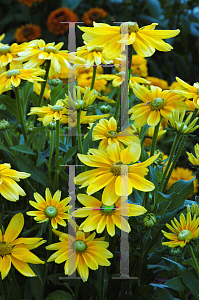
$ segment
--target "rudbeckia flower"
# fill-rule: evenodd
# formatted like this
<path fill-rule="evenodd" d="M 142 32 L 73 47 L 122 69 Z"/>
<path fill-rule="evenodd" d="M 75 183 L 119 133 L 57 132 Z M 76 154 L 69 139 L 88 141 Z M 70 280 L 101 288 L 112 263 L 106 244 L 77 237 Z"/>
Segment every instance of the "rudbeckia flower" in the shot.
<path fill-rule="evenodd" d="M 17 270 L 23 275 L 29 277 L 37 276 L 32 270 L 27 263 L 36 264 L 44 264 L 45 262 L 41 260 L 34 254 L 29 251 L 30 250 L 36 248 L 42 244 L 47 242 L 41 238 L 17 238 L 21 232 L 23 228 L 24 224 L 24 218 L 22 214 L 18 212 L 11 220 L 3 236 L 0 228 L 0 269 L 2 280 L 7 276 L 9 272 L 11 267 L 11 262 Z"/>
<path fill-rule="evenodd" d="M 122 72 L 116 74 L 112 74 L 100 75 L 96 78 L 99 79 L 105 79 L 112 82 L 113 87 L 115 87 L 119 86 L 124 82 L 125 78 L 125 72 L 122 71 Z M 130 77 L 129 85 L 131 88 L 133 87 L 135 83 L 150 84 L 150 81 L 147 81 L 146 79 L 139 77 Z"/>
<path fill-rule="evenodd" d="M 89 272 L 89 268 L 93 270 L 97 270 L 99 266 L 110 266 L 108 259 L 113 257 L 112 253 L 106 249 L 109 245 L 109 243 L 104 241 L 101 239 L 95 239 L 96 232 L 90 235 L 81 231 L 80 230 L 76 231 L 76 237 L 68 234 L 53 230 L 54 233 L 59 236 L 60 242 L 50 245 L 45 248 L 48 250 L 58 250 L 53 254 L 49 257 L 48 262 L 54 261 L 59 264 L 65 261 L 64 270 L 65 275 L 72 275 L 76 269 L 84 282 L 88 280 Z"/>
<path fill-rule="evenodd" d="M 144 178 L 148 171 L 147 167 L 155 161 L 159 155 L 158 153 L 141 163 L 136 163 L 141 155 L 141 148 L 139 143 L 134 143 L 122 151 L 117 144 L 110 144 L 107 148 L 107 154 L 105 151 L 93 149 L 89 149 L 88 155 L 78 154 L 79 159 L 86 165 L 98 168 L 96 169 L 84 172 L 78 175 L 75 180 L 76 184 L 81 185 L 80 188 L 88 186 L 87 190 L 88 196 L 104 188 L 103 193 L 104 205 L 111 205 L 115 203 L 119 196 L 126 196 L 131 194 L 134 188 L 140 191 L 146 192 L 151 191 L 155 188 L 153 184 Z"/>
<path fill-rule="evenodd" d="M 180 223 L 178 222 L 176 218 L 174 218 L 174 221 L 171 221 L 172 226 L 166 223 L 166 227 L 172 231 L 172 233 L 168 233 L 163 230 L 162 231 L 163 235 L 167 238 L 171 240 L 167 242 L 163 242 L 162 245 L 165 245 L 172 248 L 179 246 L 183 248 L 183 246 L 184 248 L 189 241 L 190 243 L 190 240 L 198 238 L 199 232 L 199 218 L 196 219 L 196 215 L 195 214 L 193 220 L 192 220 L 190 212 L 188 212 L 187 215 L 187 221 L 183 213 L 180 214 Z"/>
<path fill-rule="evenodd" d="M 19 200 L 19 194 L 20 196 L 24 196 L 26 195 L 25 191 L 14 181 L 20 181 L 20 179 L 24 179 L 30 176 L 31 176 L 31 174 L 23 172 L 19 172 L 12 169 L 11 170 L 11 165 L 8 163 L 3 163 L 5 164 L 0 164 L 0 179 L 1 177 L 0 186 L 0 194 L 7 200 L 15 202 L 15 201 Z"/>
<path fill-rule="evenodd" d="M 118 144 L 118 146 L 122 149 L 124 149 L 123 143 L 125 145 L 130 145 L 134 143 L 136 143 L 140 144 L 140 141 L 138 137 L 134 135 L 134 134 L 136 130 L 131 129 L 133 128 L 128 128 L 118 133 L 117 130 L 117 123 L 116 121 L 112 116 L 109 120 L 103 119 L 100 120 L 98 124 L 94 127 L 92 135 L 93 141 L 100 140 L 102 140 L 99 145 L 98 149 L 106 151 L 108 145 L 114 143 Z"/>
<path fill-rule="evenodd" d="M 122 203 L 126 201 L 125 197 L 119 198 L 114 204 L 110 206 L 104 205 L 103 200 L 101 201 L 91 196 L 84 194 L 78 194 L 77 197 L 78 201 L 86 207 L 77 209 L 74 213 L 75 217 L 87 217 L 85 221 L 80 225 L 79 229 L 88 232 L 95 230 L 99 233 L 103 232 L 106 225 L 109 236 L 115 236 L 115 226 L 116 226 L 126 232 L 130 232 L 131 230 L 130 226 L 127 220 L 123 216 L 129 217 L 134 216 L 138 216 L 144 214 L 147 210 L 143 206 L 127 203 Z"/>
<path fill-rule="evenodd" d="M 41 32 L 41 28 L 39 26 L 32 24 L 26 24 L 16 29 L 15 36 L 15 38 L 18 44 L 19 43 L 28 42 L 38 38 L 41 37 L 42 33 Z"/>
<path fill-rule="evenodd" d="M 104 9 L 96 7 L 97 8 L 91 8 L 86 12 L 83 14 L 82 19 L 85 23 L 87 25 L 92 25 L 93 23 L 93 21 L 98 21 L 104 18 L 105 16 L 106 18 L 107 13 Z"/>
<path fill-rule="evenodd" d="M 199 144 L 196 144 L 194 147 L 196 157 L 192 154 L 188 152 L 185 153 L 188 155 L 188 158 L 191 164 L 193 164 L 195 166 L 199 166 Z"/>
<path fill-rule="evenodd" d="M 38 193 L 34 193 L 34 197 L 36 201 L 29 201 L 30 205 L 37 209 L 39 211 L 28 211 L 26 214 L 30 216 L 35 216 L 34 220 L 40 223 L 51 221 L 51 224 L 54 229 L 57 229 L 57 224 L 59 224 L 62 226 L 66 226 L 66 221 L 65 223 L 64 219 L 69 219 L 69 215 L 70 214 L 66 213 L 70 208 L 68 204 L 71 199 L 70 197 L 65 198 L 61 201 L 60 202 L 61 196 L 61 191 L 57 190 L 53 197 L 52 196 L 49 189 L 47 188 L 45 192 L 45 195 L 46 199 L 45 199 Z"/>
<path fill-rule="evenodd" d="M 169 51 L 174 48 L 167 43 L 162 40 L 177 36 L 181 30 L 154 30 L 158 23 L 153 23 L 149 25 L 139 28 L 137 22 L 125 22 L 120 25 L 122 26 L 111 26 L 107 24 L 101 23 L 97 23 L 93 22 L 94 26 L 93 28 L 89 27 L 78 27 L 84 32 L 83 38 L 87 44 L 88 50 L 90 50 L 96 47 L 102 47 L 106 46 L 103 51 L 105 56 L 109 59 L 117 58 L 120 57 L 121 53 L 124 49 L 126 45 L 132 45 L 137 54 L 141 56 L 146 57 L 152 56 L 156 49 L 165 52 Z M 122 28 L 127 29 L 127 34 L 122 34 Z"/>
<path fill-rule="evenodd" d="M 133 113 L 131 117 L 132 120 L 135 120 L 134 125 L 137 127 L 143 127 L 146 123 L 150 126 L 156 126 L 160 121 L 161 117 L 168 118 L 172 111 L 179 109 L 180 114 L 188 106 L 183 102 L 184 96 L 179 94 L 179 95 L 169 90 L 162 91 L 162 89 L 156 86 L 150 86 L 150 90 L 143 86 L 138 85 L 134 85 L 133 91 L 137 97 L 143 101 L 143 104 L 138 104 L 133 107 L 129 110 L 129 114 Z"/>

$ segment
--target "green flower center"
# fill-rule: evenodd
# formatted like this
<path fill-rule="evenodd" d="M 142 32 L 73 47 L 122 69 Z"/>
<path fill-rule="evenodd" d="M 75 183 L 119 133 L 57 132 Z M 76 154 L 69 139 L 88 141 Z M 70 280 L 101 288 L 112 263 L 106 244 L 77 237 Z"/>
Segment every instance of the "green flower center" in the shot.
<path fill-rule="evenodd" d="M 85 251 L 87 248 L 87 246 L 85 242 L 81 240 L 76 240 L 78 241 L 75 241 L 73 245 L 75 246 L 73 247 L 77 250 L 76 251 L 81 253 Z"/>
<path fill-rule="evenodd" d="M 139 27 L 137 22 L 132 22 L 128 21 L 130 22 L 126 22 L 120 25 L 120 27 L 124 26 L 127 27 L 128 25 L 128 32 L 129 34 L 133 32 L 135 33 L 139 31 Z"/>
<path fill-rule="evenodd" d="M 177 124 L 178 127 L 177 128 L 180 129 L 180 132 L 183 132 L 187 130 L 188 127 L 187 126 L 185 123 L 181 123 L 179 122 Z M 181 126 L 183 127 L 180 129 Z M 183 126 L 182 125 L 183 125 Z"/>
<path fill-rule="evenodd" d="M 0 52 L 1 54 L 5 54 L 10 53 L 10 46 L 6 45 L 2 45 L 4 46 L 0 47 Z"/>
<path fill-rule="evenodd" d="M 57 214 L 58 210 L 53 206 L 49 206 L 44 210 L 46 211 L 44 211 L 47 217 L 52 218 L 56 216 L 57 216 Z"/>
<path fill-rule="evenodd" d="M 13 247 L 8 243 L 3 241 L 4 242 L 0 242 L 0 255 L 2 256 L 10 254 Z"/>
<path fill-rule="evenodd" d="M 50 52 L 57 54 L 59 51 L 55 48 L 53 46 L 49 46 L 47 47 L 43 47 L 38 50 L 40 50 L 48 53 L 52 53 Z"/>
<path fill-rule="evenodd" d="M 103 51 L 103 47 L 97 47 L 92 50 L 90 51 L 92 52 L 97 51 L 98 52 L 102 52 Z"/>
<path fill-rule="evenodd" d="M 178 235 L 178 240 L 183 241 L 189 242 L 193 237 L 193 235 L 191 231 L 187 230 L 182 230 Z"/>
<path fill-rule="evenodd" d="M 111 172 L 116 176 L 124 175 L 128 173 L 128 167 L 126 163 L 120 160 L 112 164 L 111 169 L 110 167 L 110 172 Z M 121 167 L 122 165 L 122 169 Z"/>
<path fill-rule="evenodd" d="M 82 100 L 77 100 L 76 102 L 75 100 L 76 108 L 77 110 L 85 108 L 84 107 L 85 102 Z"/>
<path fill-rule="evenodd" d="M 166 102 L 166 101 L 165 99 L 160 97 L 161 98 L 155 98 L 153 101 L 152 99 L 151 106 L 152 111 L 161 109 L 161 108 L 165 106 Z"/>
<path fill-rule="evenodd" d="M 103 205 L 102 204 L 101 209 L 102 214 L 108 215 L 113 214 L 115 210 L 115 206 L 113 205 L 109 206 L 105 205 Z"/>
<path fill-rule="evenodd" d="M 18 75 L 22 73 L 19 71 L 20 70 L 14 69 L 9 71 L 8 71 L 6 75 L 7 78 L 10 78 L 12 76 Z"/>
<path fill-rule="evenodd" d="M 112 138 L 112 139 L 116 137 L 117 137 L 117 132 L 110 130 L 106 132 L 105 133 L 104 135 L 108 138 Z"/>
<path fill-rule="evenodd" d="M 57 111 L 61 111 L 65 108 L 61 105 L 55 105 L 51 107 L 50 110 Z"/>

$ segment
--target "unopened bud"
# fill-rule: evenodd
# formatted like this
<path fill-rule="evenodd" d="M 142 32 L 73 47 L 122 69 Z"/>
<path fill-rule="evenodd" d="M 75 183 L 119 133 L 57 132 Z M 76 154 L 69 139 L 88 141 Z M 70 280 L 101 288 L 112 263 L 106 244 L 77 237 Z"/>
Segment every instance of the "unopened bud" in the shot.
<path fill-rule="evenodd" d="M 3 131 L 9 129 L 10 125 L 11 124 L 7 121 L 3 119 L 4 120 L 0 121 L 0 130 Z"/>
<path fill-rule="evenodd" d="M 171 255 L 177 256 L 178 255 L 182 252 L 181 251 L 180 247 L 176 247 L 178 248 L 172 248 L 170 251 Z"/>
<path fill-rule="evenodd" d="M 49 129 L 52 130 L 56 130 L 56 122 L 51 121 L 49 125 L 48 126 Z"/>
<path fill-rule="evenodd" d="M 143 221 L 143 225 L 148 228 L 150 228 L 154 227 L 157 221 L 156 222 L 156 218 L 154 214 L 153 213 L 149 213 L 144 217 Z"/>
<path fill-rule="evenodd" d="M 113 110 L 112 109 L 110 105 L 105 106 L 107 105 L 102 105 L 100 108 L 100 111 L 104 114 L 109 113 Z"/>
<path fill-rule="evenodd" d="M 51 84 L 54 88 L 55 87 L 59 85 L 63 84 L 63 81 L 59 79 L 53 79 L 51 80 Z"/>

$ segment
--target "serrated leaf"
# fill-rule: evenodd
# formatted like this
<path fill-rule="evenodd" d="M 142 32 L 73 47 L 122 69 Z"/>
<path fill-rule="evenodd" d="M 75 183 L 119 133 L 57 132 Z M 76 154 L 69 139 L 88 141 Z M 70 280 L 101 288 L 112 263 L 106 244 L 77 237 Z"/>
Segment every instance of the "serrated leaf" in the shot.
<path fill-rule="evenodd" d="M 169 280 L 167 280 L 165 284 L 170 288 L 176 291 L 183 292 L 185 289 L 184 285 L 181 278 L 179 277 L 175 277 L 177 278 L 173 278 Z"/>
<path fill-rule="evenodd" d="M 72 300 L 72 296 L 68 293 L 62 290 L 58 290 L 56 291 L 55 291 L 49 294 L 45 299 L 46 300 Z"/>
<path fill-rule="evenodd" d="M 23 153 L 25 153 L 35 155 L 37 154 L 35 153 L 34 153 L 32 149 L 28 146 L 26 145 L 28 144 L 22 144 L 15 146 L 9 148 Z"/>

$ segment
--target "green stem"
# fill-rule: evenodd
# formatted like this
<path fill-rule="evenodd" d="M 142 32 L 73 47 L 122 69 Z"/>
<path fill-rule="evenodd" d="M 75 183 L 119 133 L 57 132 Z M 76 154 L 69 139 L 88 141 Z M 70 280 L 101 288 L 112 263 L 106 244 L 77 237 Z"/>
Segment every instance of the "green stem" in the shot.
<path fill-rule="evenodd" d="M 51 166 L 52 158 L 54 150 L 54 143 L 55 135 L 55 131 L 50 131 L 50 150 L 49 159 L 48 166 L 49 180 L 52 185 L 52 179 L 51 170 Z"/>
<path fill-rule="evenodd" d="M 80 279 L 76 279 L 75 284 L 75 291 L 74 300 L 78 300 L 79 291 L 80 283 Z"/>
<path fill-rule="evenodd" d="M 174 169 L 180 155 L 182 151 L 182 150 L 187 138 L 186 134 L 185 137 L 184 135 L 179 145 L 178 149 L 176 153 L 176 155 L 170 168 L 168 175 L 166 179 L 162 190 L 163 192 L 165 191 L 169 180 L 173 170 Z"/>
<path fill-rule="evenodd" d="M 9 281 L 12 287 L 12 289 L 14 293 L 17 300 L 21 300 L 22 299 L 20 290 L 15 276 L 14 272 L 11 271 L 8 276 Z"/>
<path fill-rule="evenodd" d="M 120 118 L 120 114 L 119 113 L 119 118 L 118 118 L 118 114 L 120 110 L 120 98 L 121 94 L 120 96 L 121 92 L 119 88 L 118 98 L 117 96 L 117 98 L 115 112 L 114 117 L 117 122 L 117 119 L 119 123 Z"/>
<path fill-rule="evenodd" d="M 129 59 L 128 74 L 128 82 L 129 84 L 131 74 L 131 70 L 132 60 L 133 51 L 133 47 L 131 44 L 129 47 Z"/>
<path fill-rule="evenodd" d="M 93 66 L 93 75 L 92 77 L 91 88 L 90 87 L 91 91 L 94 87 L 95 79 L 96 77 L 97 67 Z"/>
<path fill-rule="evenodd" d="M 196 107 L 193 112 L 193 114 L 189 122 L 189 124 L 193 121 L 197 114 L 198 110 Z"/>
<path fill-rule="evenodd" d="M 41 287 L 41 291 L 39 300 L 43 300 L 44 289 L 45 287 L 47 277 L 48 273 L 49 263 L 47 261 L 50 256 L 51 252 L 52 251 L 47 250 L 47 253 L 45 266 L 44 277 Z M 51 222 L 49 219 L 49 233 L 48 244 L 49 246 L 52 242 L 52 229 Z"/>
<path fill-rule="evenodd" d="M 197 271 L 198 279 L 199 277 L 199 266 L 196 258 L 192 247 L 189 243 L 189 249 L 191 253 L 192 258 L 194 262 L 196 273 Z"/>
<path fill-rule="evenodd" d="M 14 147 L 13 146 L 12 142 L 10 138 L 7 130 L 4 131 L 5 138 L 7 142 L 10 147 Z M 16 154 L 16 153 L 14 149 L 11 149 L 11 152 L 12 150 L 14 157 Z"/>
<path fill-rule="evenodd" d="M 157 139 L 159 130 L 160 122 L 155 126 L 155 128 L 152 140 L 150 155 L 150 157 L 154 155 L 155 152 Z"/>
<path fill-rule="evenodd" d="M 56 147 L 55 162 L 56 169 L 55 170 L 55 191 L 58 190 L 59 176 L 58 177 L 59 169 L 58 161 L 59 155 L 59 132 L 60 124 L 60 120 L 56 120 Z"/>
<path fill-rule="evenodd" d="M 77 113 L 77 128 L 78 138 L 79 150 L 80 154 L 83 154 L 82 140 L 81 137 L 81 126 L 80 122 L 81 116 L 81 110 L 78 110 Z"/>
<path fill-rule="evenodd" d="M 7 278 L 5 278 L 1 281 L 3 282 L 3 286 L 5 298 L 5 300 L 10 300 L 10 296 L 8 291 L 8 287 Z"/>
<path fill-rule="evenodd" d="M 160 183 L 159 191 L 162 192 L 162 188 L 164 183 L 165 178 L 170 168 L 175 152 L 177 148 L 178 143 L 180 138 L 180 135 L 176 135 L 175 138 L 174 142 L 172 146 L 171 153 L 170 151 L 169 159 L 168 161 L 164 172 Z"/>
<path fill-rule="evenodd" d="M 24 114 L 23 114 L 21 101 L 19 93 L 19 88 L 17 87 L 15 87 L 15 93 L 17 101 L 18 113 L 20 121 L 22 132 L 25 142 L 27 139 L 27 137 L 25 125 Z"/>
<path fill-rule="evenodd" d="M 50 68 L 51 60 L 46 60 L 45 65 L 45 70 L 46 72 L 44 76 L 44 81 L 41 82 L 41 89 L 38 101 L 38 105 L 37 105 L 38 107 L 42 106 L 43 102 L 43 97 L 44 93 L 48 78 L 48 76 Z M 35 116 L 34 128 L 35 127 L 37 127 L 37 116 Z"/>

